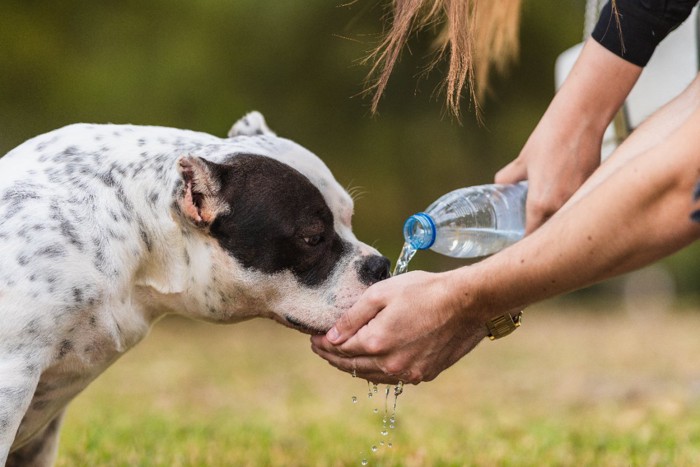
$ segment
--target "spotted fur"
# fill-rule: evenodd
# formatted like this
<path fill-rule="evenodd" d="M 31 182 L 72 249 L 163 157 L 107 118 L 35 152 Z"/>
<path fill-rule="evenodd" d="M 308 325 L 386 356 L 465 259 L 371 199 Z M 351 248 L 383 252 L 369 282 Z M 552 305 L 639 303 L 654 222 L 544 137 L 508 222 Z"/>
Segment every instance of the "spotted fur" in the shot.
<path fill-rule="evenodd" d="M 370 284 L 388 276 L 388 261 L 371 248 L 357 240 L 351 231 L 352 201 L 320 159 L 302 147 L 271 132 L 260 114 L 254 111 L 235 124 L 226 139 L 187 130 L 123 125 L 73 125 L 30 139 L 0 159 L 0 341 L 0 465 L 51 465 L 55 456 L 61 416 L 67 404 L 99 374 L 145 336 L 153 322 L 170 313 L 220 323 L 233 323 L 260 315 L 307 332 L 324 332 Z"/>

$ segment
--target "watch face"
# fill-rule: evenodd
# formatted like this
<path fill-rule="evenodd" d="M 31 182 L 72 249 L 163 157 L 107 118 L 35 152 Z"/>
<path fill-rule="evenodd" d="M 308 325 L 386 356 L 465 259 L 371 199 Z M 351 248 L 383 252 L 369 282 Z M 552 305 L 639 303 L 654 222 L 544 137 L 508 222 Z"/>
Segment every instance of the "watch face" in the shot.
<path fill-rule="evenodd" d="M 489 339 L 494 340 L 503 337 L 513 332 L 521 323 L 522 311 L 513 316 L 509 313 L 498 316 L 487 322 L 487 327 L 489 331 Z"/>

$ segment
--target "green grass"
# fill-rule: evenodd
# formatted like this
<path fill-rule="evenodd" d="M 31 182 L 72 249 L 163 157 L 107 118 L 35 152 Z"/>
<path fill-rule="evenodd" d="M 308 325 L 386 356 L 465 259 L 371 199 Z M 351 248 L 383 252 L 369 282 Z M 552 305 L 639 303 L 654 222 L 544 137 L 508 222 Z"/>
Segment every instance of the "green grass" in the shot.
<path fill-rule="evenodd" d="M 58 465 L 159 466 L 271 465 L 296 466 L 359 465 L 364 457 L 370 465 L 441 466 L 482 465 L 700 465 L 700 316 L 690 313 L 630 316 L 622 312 L 593 314 L 584 310 L 554 312 L 551 305 L 528 311 L 523 328 L 503 341 L 485 343 L 433 382 L 407 387 L 398 400 L 396 429 L 382 437 L 383 393 L 367 398 L 367 383 L 336 371 L 310 352 L 308 338 L 271 322 L 258 320 L 233 326 L 214 326 L 175 318 L 157 324 L 150 336 L 98 379 L 72 403 L 64 424 Z M 392 448 L 378 444 L 391 438 Z"/>

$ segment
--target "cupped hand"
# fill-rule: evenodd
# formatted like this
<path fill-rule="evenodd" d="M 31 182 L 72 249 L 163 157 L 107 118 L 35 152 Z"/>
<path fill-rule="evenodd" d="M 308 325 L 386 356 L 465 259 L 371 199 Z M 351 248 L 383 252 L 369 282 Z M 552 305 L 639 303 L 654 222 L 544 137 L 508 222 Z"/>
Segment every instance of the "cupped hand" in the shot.
<path fill-rule="evenodd" d="M 372 285 L 352 308 L 346 312 L 326 335 L 312 337 L 312 350 L 333 365 L 340 369 L 372 382 L 394 384 L 400 381 L 413 384 L 434 379 L 439 373 L 453 364 L 479 343 L 487 335 L 486 320 L 476 314 L 467 313 L 463 306 L 465 291 L 461 291 L 453 284 L 449 273 L 430 273 L 416 270 Z"/>

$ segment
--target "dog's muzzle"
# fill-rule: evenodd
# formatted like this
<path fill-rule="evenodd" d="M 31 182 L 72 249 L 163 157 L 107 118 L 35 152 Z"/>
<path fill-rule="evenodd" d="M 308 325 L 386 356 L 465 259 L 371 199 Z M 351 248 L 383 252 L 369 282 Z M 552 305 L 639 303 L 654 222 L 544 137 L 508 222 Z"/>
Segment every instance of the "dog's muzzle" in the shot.
<path fill-rule="evenodd" d="M 378 255 L 372 255 L 363 260 L 360 264 L 358 272 L 359 280 L 364 284 L 368 286 L 388 278 L 390 275 L 390 269 L 391 263 L 386 257 Z"/>

